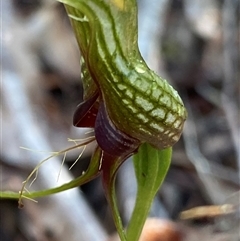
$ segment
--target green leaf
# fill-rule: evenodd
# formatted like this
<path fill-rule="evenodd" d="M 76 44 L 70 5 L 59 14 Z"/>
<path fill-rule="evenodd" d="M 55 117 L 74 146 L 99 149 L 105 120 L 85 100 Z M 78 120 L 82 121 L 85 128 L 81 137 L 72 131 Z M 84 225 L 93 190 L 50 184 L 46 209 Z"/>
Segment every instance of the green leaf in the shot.
<path fill-rule="evenodd" d="M 166 175 L 170 165 L 172 152 L 172 148 L 168 148 L 163 150 L 159 150 L 144 142 L 139 149 L 138 153 L 134 155 L 133 159 L 136 176 L 138 187 L 136 201 L 134 209 L 127 231 L 127 240 L 132 241 L 138 241 L 144 224 L 147 217 L 152 204 L 153 200 L 163 181 Z"/>
<path fill-rule="evenodd" d="M 158 190 L 164 178 L 169 167 L 170 161 L 171 159 L 172 149 L 170 148 L 162 150 L 158 150 L 150 145 L 151 144 L 143 143 L 139 149 L 138 153 L 134 155 L 134 164 L 136 176 L 139 187 L 141 190 L 145 190 L 153 192 L 154 196 Z"/>

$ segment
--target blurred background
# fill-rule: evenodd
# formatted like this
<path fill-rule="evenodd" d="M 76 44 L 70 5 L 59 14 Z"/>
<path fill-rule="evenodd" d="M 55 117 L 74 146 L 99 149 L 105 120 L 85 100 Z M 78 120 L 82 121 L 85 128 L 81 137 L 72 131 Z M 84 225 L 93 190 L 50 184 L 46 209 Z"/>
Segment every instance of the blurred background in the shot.
<path fill-rule="evenodd" d="M 142 241 L 196 241 L 200 240 L 231 241 L 239 241 L 240 219 L 239 205 L 240 201 L 239 185 L 240 171 L 240 114 L 239 109 L 240 77 L 240 0 L 138 0 L 139 14 L 139 44 L 142 55 L 150 67 L 167 80 L 179 91 L 188 111 L 188 119 L 181 139 L 174 147 L 172 164 L 166 179 L 153 204 Z M 76 107 L 82 100 L 82 90 L 79 61 L 80 55 L 68 18 L 62 5 L 54 0 L 2 0 L 1 5 L 1 129 L 0 182 L 1 190 L 10 190 L 18 192 L 22 188 L 22 183 L 37 164 L 52 153 L 74 145 L 68 138 L 77 139 L 88 137 L 87 130 L 72 127 L 72 116 Z M 37 199 L 38 203 L 25 200 L 23 209 L 18 209 L 17 201 L 0 199 L 0 241 L 94 241 L 117 240 L 114 236 L 115 231 L 110 211 L 105 199 L 100 180 L 97 179 L 79 188 L 44 198 Z M 28 190 L 39 190 L 61 185 L 80 175 L 86 169 L 94 147 L 94 143 L 84 150 L 82 157 L 70 171 L 69 168 L 81 153 L 81 149 L 67 153 L 64 165 L 62 165 L 63 156 L 53 158 L 39 168 L 37 179 Z M 125 225 L 129 222 L 137 188 L 131 158 L 120 168 L 117 180 L 117 192 L 121 214 Z"/>

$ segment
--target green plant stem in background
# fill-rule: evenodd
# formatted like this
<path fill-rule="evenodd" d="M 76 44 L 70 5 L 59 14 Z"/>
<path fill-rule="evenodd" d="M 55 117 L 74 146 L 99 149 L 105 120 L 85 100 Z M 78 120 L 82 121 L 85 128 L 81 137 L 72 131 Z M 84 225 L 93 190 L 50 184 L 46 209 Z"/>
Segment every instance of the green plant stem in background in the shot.
<path fill-rule="evenodd" d="M 138 187 L 136 201 L 133 213 L 127 229 L 127 241 L 137 241 L 139 238 L 144 224 L 147 217 L 152 204 L 153 200 L 163 181 L 166 175 L 170 165 L 172 152 L 172 148 L 168 148 L 164 150 L 158 150 L 154 148 L 148 144 L 143 144 L 139 149 L 138 153 L 133 156 L 135 170 Z"/>
<path fill-rule="evenodd" d="M 0 198 L 15 199 L 19 199 L 19 204 L 21 207 L 22 203 L 22 199 L 24 198 L 31 199 L 36 198 L 43 197 L 61 192 L 80 186 L 90 181 L 96 177 L 100 174 L 99 169 L 100 164 L 101 166 L 101 160 L 102 152 L 100 148 L 96 148 L 96 149 L 92 157 L 88 168 L 84 174 L 77 178 L 69 182 L 58 187 L 53 188 L 34 192 L 26 192 L 22 189 L 19 193 L 8 191 L 1 191 L 0 194 Z"/>

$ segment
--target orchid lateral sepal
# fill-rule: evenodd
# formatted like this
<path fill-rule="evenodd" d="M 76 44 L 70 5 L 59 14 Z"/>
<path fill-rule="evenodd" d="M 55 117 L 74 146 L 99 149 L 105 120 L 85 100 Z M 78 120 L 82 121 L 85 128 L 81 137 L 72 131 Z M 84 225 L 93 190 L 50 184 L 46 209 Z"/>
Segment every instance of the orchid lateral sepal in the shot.
<path fill-rule="evenodd" d="M 95 124 L 95 122 L 98 110 L 99 103 L 98 98 L 98 93 L 96 93 L 88 99 L 79 104 L 76 109 L 73 116 L 73 125 L 77 127 L 82 127 L 82 128 L 86 127 L 90 128 L 94 128 Z"/>

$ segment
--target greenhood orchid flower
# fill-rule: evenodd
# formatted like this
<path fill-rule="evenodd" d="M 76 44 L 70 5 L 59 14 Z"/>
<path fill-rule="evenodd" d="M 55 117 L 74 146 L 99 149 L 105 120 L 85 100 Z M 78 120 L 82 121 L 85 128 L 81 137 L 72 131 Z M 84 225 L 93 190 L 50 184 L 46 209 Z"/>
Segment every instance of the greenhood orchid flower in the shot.
<path fill-rule="evenodd" d="M 95 131 L 95 136 L 98 144 L 104 152 L 114 156 L 127 156 L 136 152 L 141 143 L 148 143 L 159 149 L 164 149 L 170 147 L 178 141 L 181 134 L 184 122 L 186 118 L 186 111 L 182 101 L 177 92 L 163 79 L 149 69 L 140 54 L 137 43 L 137 28 L 136 5 L 135 0 L 117 0 L 113 1 L 83 0 L 61 0 L 65 5 L 75 31 L 84 62 L 83 81 L 85 92 L 84 99 L 86 100 L 78 106 L 74 116 L 74 125 L 78 127 L 93 127 Z M 125 26 L 129 23 L 129 27 Z"/>
<path fill-rule="evenodd" d="M 114 184 L 117 170 L 126 159 L 140 150 L 140 154 L 134 159 L 141 164 L 136 165 L 137 169 L 156 170 L 155 174 L 148 173 L 145 178 L 149 181 L 142 180 L 143 172 L 136 171 L 140 188 L 138 192 L 138 197 L 146 195 L 146 191 L 150 190 L 148 186 L 153 188 L 145 207 L 142 201 L 137 197 L 136 206 L 146 210 L 137 230 L 141 230 L 152 200 L 163 180 L 169 166 L 171 155 L 171 147 L 179 140 L 187 114 L 182 101 L 178 94 L 169 83 L 150 70 L 143 59 L 138 48 L 137 33 L 137 13 L 136 0 L 60 0 L 65 6 L 74 29 L 82 56 L 82 80 L 84 88 L 84 102 L 77 107 L 73 120 L 73 124 L 78 127 L 93 127 L 98 146 L 90 164 L 86 175 L 95 168 L 95 172 L 93 176 L 101 174 L 107 199 L 112 209 L 115 223 L 121 240 L 126 240 L 125 234 L 117 208 Z M 152 156 L 156 158 L 165 158 L 166 163 L 164 167 L 147 164 L 150 160 L 142 160 L 142 158 Z M 137 228 L 129 225 L 128 240 L 137 240 L 141 232 L 131 231 Z M 136 215 L 140 211 L 138 207 L 132 216 L 134 220 L 139 219 Z M 96 162 L 100 164 L 96 170 Z M 148 148 L 145 144 L 151 145 Z M 157 179 L 156 175 L 161 175 Z"/>

